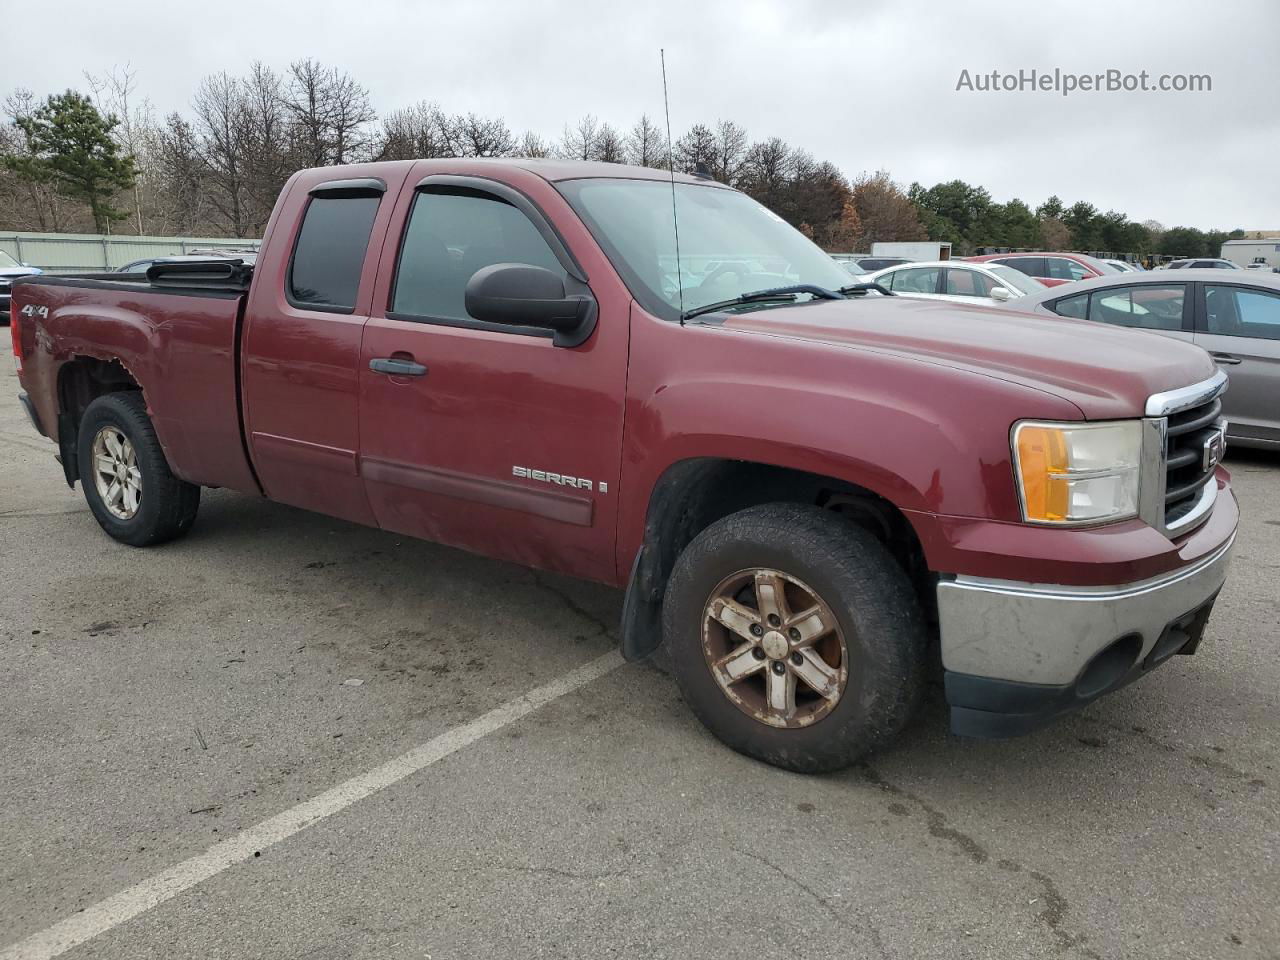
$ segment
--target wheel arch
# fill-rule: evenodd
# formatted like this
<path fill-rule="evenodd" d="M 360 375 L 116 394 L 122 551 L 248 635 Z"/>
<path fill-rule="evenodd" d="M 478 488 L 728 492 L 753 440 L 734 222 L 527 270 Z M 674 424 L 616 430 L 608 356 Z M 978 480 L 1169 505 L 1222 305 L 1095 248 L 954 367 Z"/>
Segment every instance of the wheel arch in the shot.
<path fill-rule="evenodd" d="M 702 530 L 728 515 L 765 503 L 786 502 L 823 507 L 845 516 L 867 529 L 886 545 L 912 581 L 927 616 L 931 616 L 934 601 L 920 540 L 905 514 L 887 498 L 868 487 L 836 477 L 768 463 L 715 457 L 693 457 L 672 463 L 661 474 L 651 490 L 644 522 L 643 538 L 633 558 L 624 601 L 621 648 L 626 659 L 639 660 L 656 650 L 661 641 L 661 610 L 668 578 L 681 552 Z"/>
<path fill-rule="evenodd" d="M 105 359 L 87 355 L 76 355 L 60 366 L 57 377 L 57 439 L 61 463 L 67 483 L 72 487 L 80 477 L 77 448 L 80 423 L 88 406 L 99 397 L 113 392 L 134 391 L 142 392 L 142 386 L 118 358 Z"/>

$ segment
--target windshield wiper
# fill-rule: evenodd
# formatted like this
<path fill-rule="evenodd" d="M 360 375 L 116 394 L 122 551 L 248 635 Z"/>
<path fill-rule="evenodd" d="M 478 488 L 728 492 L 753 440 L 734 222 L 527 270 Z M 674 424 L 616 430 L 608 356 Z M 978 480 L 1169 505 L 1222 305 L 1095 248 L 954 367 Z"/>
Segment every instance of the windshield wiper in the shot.
<path fill-rule="evenodd" d="M 831 300 L 845 298 L 843 291 L 833 291 L 820 286 L 809 284 L 796 284 L 746 293 L 734 298 L 705 305 L 685 311 L 681 316 L 683 320 L 735 306 L 748 303 L 774 301 L 794 301 L 799 294 L 809 294 L 815 298 Z"/>
<path fill-rule="evenodd" d="M 857 293 L 863 293 L 873 290 L 883 295 L 892 296 L 897 296 L 891 290 L 874 281 L 859 283 L 844 286 L 839 289 L 839 293 L 846 296 Z"/>

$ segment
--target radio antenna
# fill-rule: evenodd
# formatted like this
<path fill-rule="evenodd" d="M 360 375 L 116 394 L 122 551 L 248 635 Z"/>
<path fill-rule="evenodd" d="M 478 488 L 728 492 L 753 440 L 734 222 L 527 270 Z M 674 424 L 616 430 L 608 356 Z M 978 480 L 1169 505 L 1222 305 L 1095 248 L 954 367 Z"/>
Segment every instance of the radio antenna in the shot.
<path fill-rule="evenodd" d="M 683 279 L 680 252 L 676 195 L 676 184 L 674 170 L 674 153 L 671 129 L 668 93 L 665 66 L 665 49 L 660 47 L 660 56 L 662 72 L 665 117 L 668 141 L 668 164 L 670 176 L 676 263 L 675 272 L 680 314 L 680 324 L 684 326 L 683 287 Z"/>

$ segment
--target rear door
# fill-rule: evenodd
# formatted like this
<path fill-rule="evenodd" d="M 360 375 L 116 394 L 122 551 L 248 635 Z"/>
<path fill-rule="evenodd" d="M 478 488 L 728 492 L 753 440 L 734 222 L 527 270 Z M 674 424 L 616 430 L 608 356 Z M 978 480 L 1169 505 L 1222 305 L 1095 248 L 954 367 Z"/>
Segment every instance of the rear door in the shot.
<path fill-rule="evenodd" d="M 397 202 L 396 226 L 388 242 L 373 315 L 365 328 L 360 365 L 361 471 L 379 526 L 527 565 L 609 582 L 616 578 L 614 550 L 631 298 L 607 283 L 591 285 L 600 312 L 594 333 L 578 347 L 556 347 L 546 331 L 481 322 L 466 313 L 465 284 L 478 269 L 496 263 L 526 263 L 550 269 L 571 285 L 591 282 L 539 203 L 555 204 L 559 217 L 573 217 L 564 201 L 541 179 L 523 186 L 541 191 L 539 202 L 511 185 L 487 178 L 436 174 L 425 177 Z M 387 360 L 413 365 L 388 367 Z"/>
<path fill-rule="evenodd" d="M 1230 378 L 1230 386 L 1223 399 L 1224 415 L 1229 420 L 1229 436 L 1280 443 L 1280 292 L 1229 283 L 1198 283 L 1201 290 L 1195 342 L 1208 351 Z"/>
<path fill-rule="evenodd" d="M 401 184 L 378 177 L 324 181 L 322 170 L 302 174 L 283 198 L 254 274 L 241 349 L 246 438 L 259 479 L 271 499 L 361 523 L 375 523 L 358 472 L 358 372 L 361 339 L 377 267 L 377 253 L 391 212 L 384 196 Z"/>

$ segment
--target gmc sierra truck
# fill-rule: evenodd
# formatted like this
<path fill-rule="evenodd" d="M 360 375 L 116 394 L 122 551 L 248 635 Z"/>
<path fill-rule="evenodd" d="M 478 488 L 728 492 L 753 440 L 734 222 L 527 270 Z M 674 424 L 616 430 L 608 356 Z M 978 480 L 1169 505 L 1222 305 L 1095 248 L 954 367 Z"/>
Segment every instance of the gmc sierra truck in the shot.
<path fill-rule="evenodd" d="M 618 165 L 537 160 L 424 160 L 299 171 L 281 192 L 254 268 L 232 263 L 157 265 L 143 278 L 41 276 L 15 283 L 13 339 L 26 409 L 36 430 L 56 442 L 62 469 L 110 537 L 140 547 L 182 536 L 195 520 L 202 487 L 220 487 L 626 589 L 620 646 L 631 660 L 662 652 L 690 707 L 716 736 L 743 753 L 799 772 L 838 769 L 894 736 L 910 718 L 932 665 L 941 664 L 954 732 L 986 738 L 1021 734 L 1196 649 L 1225 575 L 1239 515 L 1221 460 L 1223 375 L 1201 349 L 1148 334 L 1069 320 L 884 296 L 860 286 L 798 231 L 742 193 L 707 180 Z"/>

